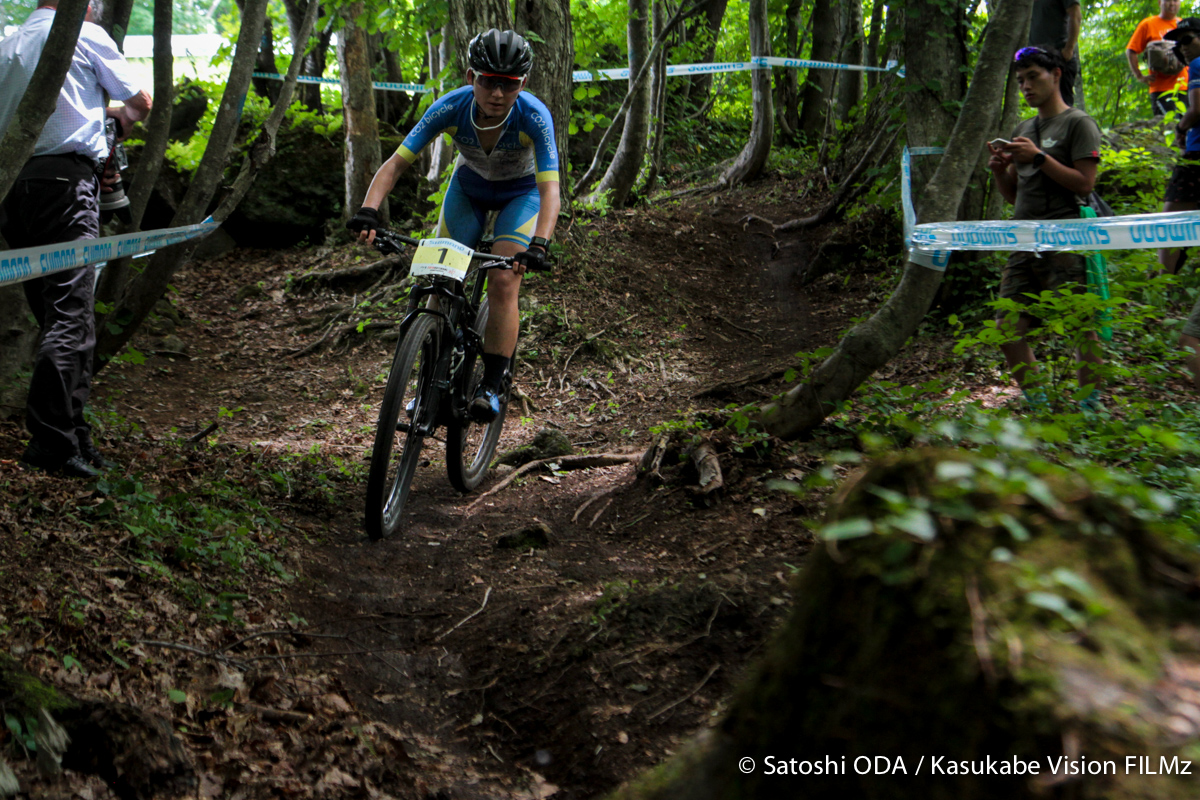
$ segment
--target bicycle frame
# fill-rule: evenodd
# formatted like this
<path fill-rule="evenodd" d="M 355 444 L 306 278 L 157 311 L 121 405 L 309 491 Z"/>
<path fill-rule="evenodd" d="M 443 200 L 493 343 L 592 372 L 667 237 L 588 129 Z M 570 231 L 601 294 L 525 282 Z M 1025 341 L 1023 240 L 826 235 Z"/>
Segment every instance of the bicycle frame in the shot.
<path fill-rule="evenodd" d="M 487 270 L 508 267 L 505 261 L 493 260 L 472 269 L 462 283 L 443 277 L 434 277 L 430 284 L 415 286 L 411 289 L 406 314 L 400 325 L 400 339 L 401 343 L 414 321 L 422 314 L 438 317 L 442 322 L 440 336 L 454 336 L 453 347 L 438 346 L 438 356 L 431 375 L 433 381 L 430 402 L 419 419 L 411 421 L 409 430 L 420 436 L 431 436 L 438 427 L 447 421 L 440 416 L 446 391 L 451 391 L 452 360 L 455 355 L 477 350 L 482 347 L 482 339 L 474 329 L 476 314 L 482 298 L 485 282 L 483 278 Z M 462 421 L 468 418 L 467 408 L 470 398 L 451 393 L 450 413 L 454 421 Z M 437 308 L 426 307 L 428 298 L 438 298 Z M 482 252 L 475 255 L 476 259 L 488 258 L 490 254 Z"/>

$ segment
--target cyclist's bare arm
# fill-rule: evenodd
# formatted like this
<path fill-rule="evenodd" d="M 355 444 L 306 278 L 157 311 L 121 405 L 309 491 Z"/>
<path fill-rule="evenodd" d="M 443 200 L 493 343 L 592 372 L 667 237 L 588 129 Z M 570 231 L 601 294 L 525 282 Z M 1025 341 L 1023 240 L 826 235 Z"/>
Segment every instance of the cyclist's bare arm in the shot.
<path fill-rule="evenodd" d="M 538 184 L 540 207 L 534 235 L 549 240 L 553 239 L 553 234 L 560 211 L 560 181 L 545 181 Z"/>
<path fill-rule="evenodd" d="M 384 162 L 374 176 L 363 202 L 363 207 L 378 209 L 395 186 L 401 175 L 409 168 L 410 164 L 396 152 L 388 160 Z M 375 230 L 364 230 L 359 233 L 359 242 L 368 243 L 374 242 Z"/>

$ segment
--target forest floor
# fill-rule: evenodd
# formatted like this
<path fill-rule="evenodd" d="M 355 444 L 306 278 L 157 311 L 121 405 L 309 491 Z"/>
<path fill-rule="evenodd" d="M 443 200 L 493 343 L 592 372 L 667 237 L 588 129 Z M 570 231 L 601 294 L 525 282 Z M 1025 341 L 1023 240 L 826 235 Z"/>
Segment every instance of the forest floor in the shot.
<path fill-rule="evenodd" d="M 725 475 L 725 492 L 705 500 L 682 465 L 665 465 L 663 483 L 639 478 L 633 465 L 531 475 L 484 499 L 457 494 L 446 481 L 441 443 L 429 443 L 399 535 L 373 544 L 362 529 L 366 461 L 394 340 L 340 329 L 360 298 L 354 290 L 299 293 L 298 275 L 374 260 L 373 253 L 345 245 L 274 252 L 239 250 L 188 266 L 174 281 L 174 322 L 136 338 L 146 362 L 112 364 L 97 379 L 93 401 L 99 443 L 122 467 L 97 485 L 50 478 L 18 467 L 24 433 L 15 421 L 0 424 L 0 645 L 41 678 L 76 694 L 132 703 L 170 718 L 197 764 L 200 797 L 595 798 L 671 753 L 683 739 L 718 719 L 727 696 L 790 604 L 791 579 L 811 545 L 822 502 L 772 490 L 769 480 L 801 478 L 821 462 L 805 446 L 728 433 L 714 434 Z M 782 221 L 809 211 L 791 183 L 769 180 L 745 190 L 576 222 L 575 240 L 588 242 L 551 277 L 530 279 L 523 288 L 523 358 L 515 380 L 526 401 L 511 408 L 500 451 L 526 443 L 547 427 L 565 433 L 578 452 L 639 453 L 652 444 L 654 429 L 779 393 L 797 353 L 833 345 L 852 318 L 871 312 L 887 291 L 867 262 L 800 289 L 796 275 L 810 260 L 813 233 L 774 238 L 762 224 L 739 224 L 748 212 Z M 110 797 L 99 780 L 69 773 L 65 785 L 38 780 L 30 761 L 13 761 L 31 796 Z M 949 344 L 925 341 L 886 369 L 892 382 L 920 383 Z M 548 547 L 506 549 L 504 535 L 540 522 L 549 528 Z M 20 720 L 9 714 L 4 752 L 19 755 Z M 980 386 L 1002 402 L 1012 390 Z M 298 355 L 331 329 L 325 344 Z"/>

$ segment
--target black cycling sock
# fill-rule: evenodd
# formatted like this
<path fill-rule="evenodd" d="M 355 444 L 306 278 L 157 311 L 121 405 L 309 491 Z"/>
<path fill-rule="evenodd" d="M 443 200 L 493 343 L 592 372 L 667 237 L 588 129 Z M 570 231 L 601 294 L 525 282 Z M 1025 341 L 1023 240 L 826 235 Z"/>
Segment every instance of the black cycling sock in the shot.
<path fill-rule="evenodd" d="M 484 373 L 481 384 L 495 391 L 500 390 L 504 375 L 510 361 L 509 357 L 488 353 L 483 353 L 482 358 L 484 366 Z"/>

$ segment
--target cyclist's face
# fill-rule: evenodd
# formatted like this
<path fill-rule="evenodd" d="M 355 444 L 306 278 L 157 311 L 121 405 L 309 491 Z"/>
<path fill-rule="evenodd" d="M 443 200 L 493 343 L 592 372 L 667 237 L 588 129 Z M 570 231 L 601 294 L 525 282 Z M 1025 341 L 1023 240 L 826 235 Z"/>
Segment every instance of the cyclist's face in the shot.
<path fill-rule="evenodd" d="M 470 71 L 476 104 L 489 117 L 505 116 L 516 100 L 523 85 L 523 79 L 505 76 L 479 74 Z"/>
<path fill-rule="evenodd" d="M 1177 17 L 1181 8 L 1181 0 L 1160 0 L 1160 17 L 1165 20 L 1170 20 Z"/>

